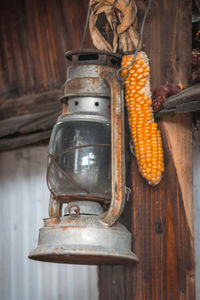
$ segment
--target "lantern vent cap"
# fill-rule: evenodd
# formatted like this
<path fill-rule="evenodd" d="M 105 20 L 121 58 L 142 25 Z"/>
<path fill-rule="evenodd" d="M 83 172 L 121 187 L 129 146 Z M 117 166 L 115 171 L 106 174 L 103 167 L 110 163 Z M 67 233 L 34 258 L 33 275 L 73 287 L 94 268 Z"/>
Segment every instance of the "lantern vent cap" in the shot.
<path fill-rule="evenodd" d="M 120 68 L 122 55 L 114 53 L 107 51 L 102 51 L 95 49 L 81 49 L 77 50 L 73 50 L 67 51 L 64 56 L 74 64 L 83 64 L 104 65 L 113 67 L 118 68 L 119 66 Z"/>

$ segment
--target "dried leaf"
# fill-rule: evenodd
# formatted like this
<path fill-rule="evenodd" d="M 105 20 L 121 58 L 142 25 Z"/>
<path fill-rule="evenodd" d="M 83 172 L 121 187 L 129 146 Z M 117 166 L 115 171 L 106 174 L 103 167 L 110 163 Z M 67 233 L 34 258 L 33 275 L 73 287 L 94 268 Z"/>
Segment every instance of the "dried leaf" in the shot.
<path fill-rule="evenodd" d="M 128 51 L 132 51 L 134 46 L 130 38 L 129 37 L 128 32 L 127 35 L 127 42 L 128 46 L 126 47 L 128 47 Z"/>
<path fill-rule="evenodd" d="M 125 14 L 126 8 L 129 3 L 129 0 L 127 3 L 123 0 L 118 0 L 116 3 L 116 8 L 122 12 L 124 14 Z"/>
<path fill-rule="evenodd" d="M 116 52 L 118 47 L 124 52 L 133 50 L 133 48 L 137 46 L 138 42 L 138 35 L 136 31 L 137 23 L 137 8 L 134 0 L 90 0 L 91 14 L 89 24 L 90 31 L 94 46 L 101 50 L 104 50 Z M 96 26 L 97 19 L 101 13 L 105 13 L 107 21 L 108 22 L 113 33 L 113 41 L 112 46 L 108 43 L 99 31 Z M 116 25 L 119 19 L 120 25 Z"/>
<path fill-rule="evenodd" d="M 93 12 L 96 12 L 100 7 L 104 6 L 104 1 L 102 1 L 99 3 L 96 1 L 92 1 L 91 3 L 90 1 L 90 6 Z"/>
<path fill-rule="evenodd" d="M 137 47 L 139 41 L 139 37 L 138 33 L 134 30 L 133 29 L 132 25 L 128 30 L 128 33 L 131 40 L 135 48 Z"/>
<path fill-rule="evenodd" d="M 118 35 L 119 35 L 125 31 L 133 24 L 133 6 L 131 2 L 127 9 L 122 22 L 118 27 L 117 29 Z"/>
<path fill-rule="evenodd" d="M 103 6 L 98 9 L 96 13 L 97 14 L 106 13 L 110 13 L 112 9 L 112 6 L 108 5 L 109 6 Z"/>
<path fill-rule="evenodd" d="M 99 31 L 96 27 L 97 16 L 92 13 L 91 12 L 89 24 L 90 31 L 94 46 L 98 49 L 108 51 L 112 51 L 112 47 L 110 45 L 103 37 Z"/>
<path fill-rule="evenodd" d="M 123 51 L 123 52 L 127 52 L 128 50 L 127 49 L 127 45 L 126 34 L 122 33 L 124 34 L 121 34 L 119 42 L 119 49 Z"/>

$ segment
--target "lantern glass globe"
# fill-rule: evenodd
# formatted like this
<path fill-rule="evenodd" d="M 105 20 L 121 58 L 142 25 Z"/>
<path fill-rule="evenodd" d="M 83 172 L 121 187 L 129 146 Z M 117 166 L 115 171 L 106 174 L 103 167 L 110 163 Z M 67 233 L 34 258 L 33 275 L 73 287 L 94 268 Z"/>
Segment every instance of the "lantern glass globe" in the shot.
<path fill-rule="evenodd" d="M 55 155 L 54 160 L 55 158 L 56 163 L 51 163 L 49 170 L 49 182 L 52 189 L 56 195 L 69 194 L 75 194 L 86 195 L 110 198 L 111 189 L 110 150 L 110 124 L 82 120 L 80 121 L 76 121 L 68 120 L 67 117 L 62 120 L 57 122 L 53 129 L 49 146 L 49 155 L 48 165 L 51 161 L 51 158 Z"/>

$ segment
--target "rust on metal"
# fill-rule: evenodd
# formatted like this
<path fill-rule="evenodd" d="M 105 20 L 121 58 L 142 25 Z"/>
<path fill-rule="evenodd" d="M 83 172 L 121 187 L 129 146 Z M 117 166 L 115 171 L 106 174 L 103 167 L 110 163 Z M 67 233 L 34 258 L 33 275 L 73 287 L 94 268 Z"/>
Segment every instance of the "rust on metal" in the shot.
<path fill-rule="evenodd" d="M 75 193 L 77 194 L 63 194 L 55 196 L 53 197 L 56 199 L 57 199 L 62 202 L 67 203 L 74 201 L 83 201 L 85 200 L 105 203 L 109 203 L 110 201 L 110 197 L 103 197 L 91 195 L 85 195 L 79 194 Z"/>
<path fill-rule="evenodd" d="M 48 218 L 44 220 L 45 224 L 45 226 L 47 226 L 58 225 L 60 222 L 60 217 L 51 217 L 49 218 Z"/>
<path fill-rule="evenodd" d="M 63 116 L 67 114 L 68 108 L 68 104 L 64 103 L 63 102 L 62 109 L 62 114 Z"/>
<path fill-rule="evenodd" d="M 65 83 L 64 91 L 64 95 L 59 98 L 60 103 L 66 103 L 68 102 L 68 98 L 77 97 L 95 97 L 110 98 L 110 91 L 106 86 L 106 85 L 102 86 L 102 82 L 101 81 L 100 82 L 98 77 L 83 77 L 77 78 L 78 77 L 70 79 Z M 96 69 L 96 73 L 98 74 L 107 69 L 106 66 L 98 65 L 97 65 L 95 69 Z"/>
<path fill-rule="evenodd" d="M 49 205 L 49 216 L 52 218 L 56 217 L 60 217 L 61 216 L 62 204 L 56 199 L 55 199 L 53 194 L 51 192 L 50 196 Z"/>
<path fill-rule="evenodd" d="M 101 78 L 105 80 L 109 86 L 111 91 L 111 159 L 112 163 L 111 168 L 111 179 L 112 185 L 111 189 L 112 193 L 111 203 L 109 208 L 107 212 L 103 214 L 102 219 L 101 217 L 102 222 L 109 226 L 116 222 L 123 210 L 125 202 L 125 171 L 124 152 L 125 154 L 124 145 L 124 106 L 123 102 L 122 91 L 120 83 L 117 79 L 115 74 L 110 72 L 102 72 Z"/>
<path fill-rule="evenodd" d="M 92 92 L 100 90 L 100 85 L 99 78 L 89 77 L 87 78 L 77 78 L 69 80 L 67 82 L 65 89 L 65 93 L 69 93 L 73 94 L 74 93 L 77 97 L 77 93 L 78 94 L 89 92 L 91 91 Z M 105 95 L 104 96 L 105 98 Z"/>
<path fill-rule="evenodd" d="M 79 218 L 74 218 L 76 219 L 69 218 L 65 216 L 65 217 L 48 218 L 44 219 L 45 227 L 47 227 L 54 228 L 54 224 L 56 228 L 60 227 L 67 226 L 67 228 L 72 228 L 74 227 L 69 225 L 74 224 L 75 224 L 79 226 L 80 228 L 84 228 L 87 226 L 80 225 L 81 221 Z M 85 219 L 87 219 L 86 217 Z"/>

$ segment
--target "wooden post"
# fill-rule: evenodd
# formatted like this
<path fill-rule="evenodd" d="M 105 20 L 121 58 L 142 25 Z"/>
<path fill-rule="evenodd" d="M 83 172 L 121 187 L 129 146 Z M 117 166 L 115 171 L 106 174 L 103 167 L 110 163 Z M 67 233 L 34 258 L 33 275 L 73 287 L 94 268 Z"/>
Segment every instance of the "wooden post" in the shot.
<path fill-rule="evenodd" d="M 134 266 L 99 266 L 99 278 L 100 300 L 195 300 L 194 267 L 193 228 L 192 179 L 192 129 L 191 114 L 170 117 L 165 117 L 159 125 L 162 132 L 165 160 L 165 170 L 162 181 L 157 187 L 150 187 L 142 178 L 139 173 L 135 158 L 131 158 L 131 169 L 128 175 L 128 180 L 131 184 L 132 194 L 124 212 L 122 220 L 132 233 L 134 251 L 138 255 L 140 262 Z M 155 0 L 152 5 L 150 13 L 146 23 L 144 45 L 150 59 L 152 84 L 152 89 L 168 82 L 172 82 L 186 84 L 191 64 L 191 0 Z M 143 1 L 137 0 L 139 12 L 144 8 Z"/>

